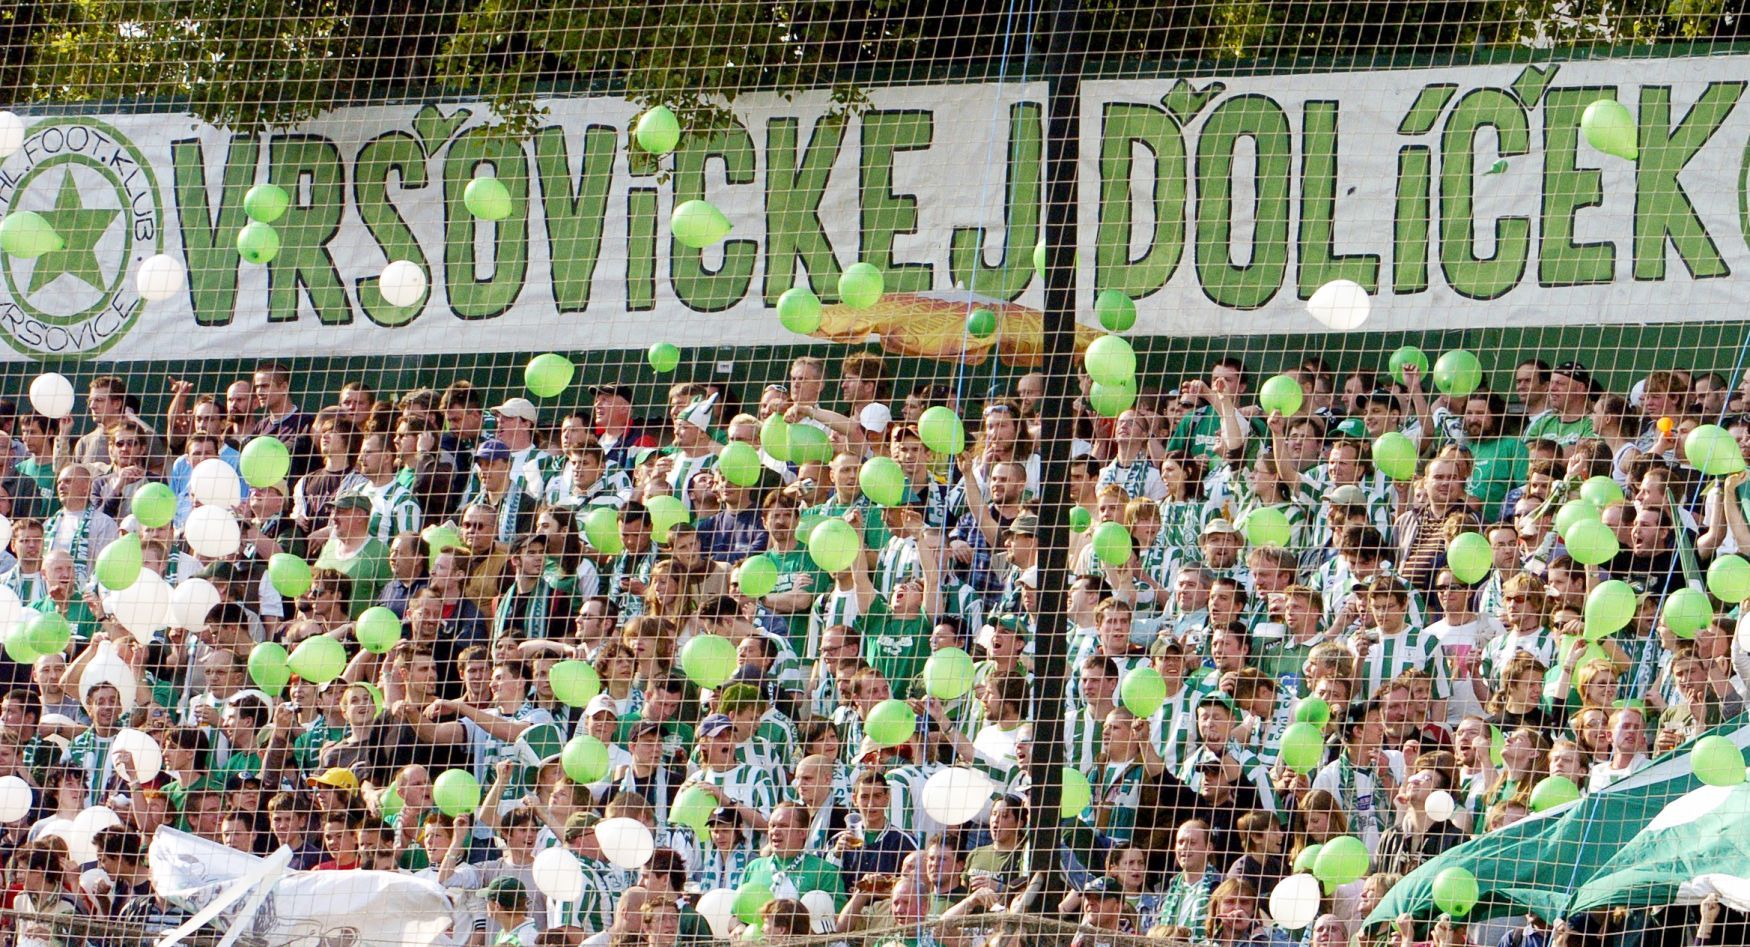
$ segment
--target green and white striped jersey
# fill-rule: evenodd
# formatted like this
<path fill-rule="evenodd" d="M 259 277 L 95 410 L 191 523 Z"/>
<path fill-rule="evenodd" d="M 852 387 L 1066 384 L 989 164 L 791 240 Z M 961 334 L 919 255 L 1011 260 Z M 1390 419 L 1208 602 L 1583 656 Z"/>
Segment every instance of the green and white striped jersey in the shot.
<path fill-rule="evenodd" d="M 1419 625 L 1409 625 L 1394 634 L 1382 634 L 1375 628 L 1362 633 L 1373 639 L 1365 658 L 1357 662 L 1357 695 L 1369 695 L 1404 671 L 1413 668 L 1429 673 L 1433 679 L 1435 698 L 1444 699 L 1450 696 L 1451 688 L 1438 638 Z M 1353 636 L 1349 643 L 1352 651 L 1357 647 Z"/>
<path fill-rule="evenodd" d="M 595 933 L 606 932 L 612 927 L 618 896 L 629 883 L 621 877 L 622 872 L 610 864 L 577 856 L 573 853 L 576 858 L 584 880 L 583 891 L 577 899 L 548 904 L 548 927 L 567 925 L 581 927 Z"/>
<path fill-rule="evenodd" d="M 772 808 L 780 799 L 779 787 L 770 770 L 743 763 L 722 771 L 706 768 L 697 769 L 687 776 L 689 781 L 708 784 L 720 787 L 727 798 L 757 811 L 768 817 Z"/>
<path fill-rule="evenodd" d="M 1115 459 L 1099 471 L 1097 485 L 1099 489 L 1113 484 L 1121 487 L 1131 499 L 1146 498 L 1159 502 L 1167 497 L 1167 489 L 1159 470 L 1145 455 L 1140 455 L 1127 465 Z"/>

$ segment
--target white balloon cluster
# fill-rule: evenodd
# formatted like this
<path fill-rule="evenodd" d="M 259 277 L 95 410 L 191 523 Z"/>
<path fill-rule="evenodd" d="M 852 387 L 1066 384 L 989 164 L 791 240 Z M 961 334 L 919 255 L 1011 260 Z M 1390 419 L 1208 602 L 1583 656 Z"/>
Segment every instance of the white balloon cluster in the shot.
<path fill-rule="evenodd" d="M 184 538 L 197 555 L 209 559 L 222 558 L 236 553 L 241 541 L 241 530 L 232 511 L 242 500 L 242 482 L 235 468 L 221 458 L 210 458 L 195 466 L 190 476 L 189 491 L 197 505 L 184 522 Z"/>
<path fill-rule="evenodd" d="M 149 569 L 142 569 L 131 585 L 106 597 L 106 607 L 122 626 L 143 644 L 149 644 L 154 633 L 168 626 L 171 622 L 172 591 L 167 582 L 156 572 Z"/>
<path fill-rule="evenodd" d="M 95 836 L 102 829 L 123 824 L 114 811 L 106 807 L 97 806 L 85 809 L 68 824 L 50 831 L 66 840 L 73 863 L 82 865 L 97 860 Z"/>

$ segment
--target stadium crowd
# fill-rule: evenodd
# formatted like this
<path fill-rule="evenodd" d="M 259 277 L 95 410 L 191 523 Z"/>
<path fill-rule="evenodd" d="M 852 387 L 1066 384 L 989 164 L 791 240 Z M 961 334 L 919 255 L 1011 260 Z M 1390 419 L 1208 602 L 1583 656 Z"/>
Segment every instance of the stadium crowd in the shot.
<path fill-rule="evenodd" d="M 1297 367 L 1305 405 L 1291 417 L 1259 410 L 1245 365 L 1226 358 L 1106 419 L 1078 400 L 1068 490 L 1087 517 L 1068 548 L 1069 663 L 1062 704 L 1042 704 L 1036 671 L 1043 375 L 1019 376 L 1009 396 L 957 403 L 945 387 L 896 392 L 881 356 L 860 353 L 835 362 L 802 357 L 763 389 L 676 383 L 653 411 L 616 383 L 592 388 L 588 409 L 559 413 L 459 383 L 385 398 L 360 379 L 311 412 L 291 370 L 272 363 L 214 393 L 174 380 L 167 414 L 145 417 L 132 379 L 101 375 L 85 391 L 86 420 L 7 412 L 0 503 L 11 529 L 0 577 L 25 610 L 63 615 L 73 634 L 64 651 L 0 663 L 0 770 L 34 787 L 31 811 L 0 829 L 7 907 L 147 921 L 164 917 L 144 857 L 160 825 L 259 855 L 289 846 L 294 869 L 409 872 L 451 889 L 473 915 L 455 943 L 551 947 L 688 942 L 731 932 L 699 909 L 711 891 L 770 888 L 753 921 L 767 941 L 819 933 L 917 946 L 970 942 L 981 915 L 1067 912 L 1080 918 L 1079 945 L 1126 933 L 1194 945 L 1505 944 L 1532 947 L 1621 933 L 1624 917 L 1408 922 L 1363 932 L 1359 923 L 1403 875 L 1458 843 L 1526 818 L 1547 775 L 1596 792 L 1744 708 L 1727 614 L 1680 638 L 1659 617 L 1665 592 L 1702 585 L 1711 559 L 1750 548 L 1745 475 L 1707 479 L 1683 462 L 1680 440 L 1696 423 L 1719 421 L 1750 448 L 1743 396 L 1717 375 L 1658 370 L 1613 393 L 1578 363 L 1515 365 L 1509 391 L 1441 396 L 1418 371 L 1340 374 L 1316 358 Z M 236 554 L 203 558 L 186 541 L 193 469 L 267 435 L 290 447 L 287 478 L 245 491 Z M 119 625 L 97 576 L 104 549 L 129 533 L 171 588 L 204 578 L 220 599 L 200 620 L 141 635 Z M 1037 720 L 1062 719 L 1067 766 L 1086 776 L 1090 800 L 1055 833 L 1074 890 L 1058 904 L 1030 865 L 1029 829 L 1046 824 L 1027 777 Z M 1269 895 L 1311 848 L 1344 835 L 1365 843 L 1366 873 L 1323 891 L 1315 922 L 1291 933 L 1268 917 Z M 1568 556 L 1554 516 L 1593 477 L 1612 479 L 1623 497 L 1597 510 L 1621 551 L 1592 567 Z M 796 464 L 764 452 L 752 483 L 734 483 L 715 463 L 727 444 L 759 446 L 772 416 L 826 432 L 832 458 Z M 255 651 L 319 636 L 345 647 L 345 669 L 331 680 L 258 680 Z M 924 802 L 930 776 L 956 765 L 978 772 L 990 792 L 964 824 L 944 825 Z M 1640 598 L 1630 626 L 1602 640 L 1583 634 L 1584 597 L 1603 579 L 1627 580 Z M 921 679 L 930 655 L 951 646 L 973 655 L 975 687 L 953 700 L 931 696 Z M 1283 759 L 1283 735 L 1312 697 L 1329 711 L 1316 765 L 1295 769 Z M 595 829 L 609 818 L 643 822 L 655 851 L 639 870 L 615 866 Z M 834 517 L 851 524 L 862 547 L 845 570 L 828 575 L 808 551 L 814 526 Z M 682 667 L 685 645 L 706 634 L 734 643 L 733 675 L 704 688 Z M 932 404 L 961 411 L 973 436 L 955 457 L 928 449 L 917 423 Z M 575 898 L 548 897 L 532 865 L 553 847 L 575 855 L 584 883 Z M 1371 442 L 1394 430 L 1415 442 L 1415 477 L 1394 481 L 1373 466 Z M 859 489 L 863 463 L 887 455 L 906 476 L 899 502 L 875 505 Z M 1462 582 L 1446 560 L 1449 541 L 1467 531 L 1488 541 L 1487 575 Z M 1139 718 L 1119 692 L 1136 667 L 1153 667 L 1166 687 L 1159 709 Z M 552 667 L 568 660 L 590 664 L 600 692 L 574 706 L 555 691 Z M 870 714 L 890 698 L 910 705 L 918 723 L 902 741 L 872 738 Z M 147 484 L 166 484 L 178 501 L 172 523 L 144 527 L 131 503 Z M 118 816 L 93 836 L 95 863 L 78 862 L 65 830 L 93 805 Z M 402 635 L 383 652 L 361 646 L 359 616 L 378 605 L 399 617 Z M 577 733 L 608 747 L 607 770 L 580 781 L 562 748 Z M 435 783 L 465 770 L 485 796 L 471 812 L 439 808 Z M 1128 562 L 1105 562 L 1090 537 L 1106 522 L 1123 523 L 1136 547 Z M 268 572 L 276 553 L 313 564 L 307 590 L 285 596 Z M 123 728 L 145 732 L 163 751 L 156 776 L 112 743 Z M 1287 516 L 1287 545 L 1248 541 L 1248 515 L 1268 506 Z M 585 540 L 586 519 L 602 508 L 618 512 L 618 550 Z M 771 588 L 745 595 L 743 564 L 756 557 L 776 568 Z M 712 804 L 688 822 L 676 802 L 696 787 Z M 680 501 L 684 522 L 652 516 L 659 496 Z M 86 672 L 119 658 L 132 681 Z"/>

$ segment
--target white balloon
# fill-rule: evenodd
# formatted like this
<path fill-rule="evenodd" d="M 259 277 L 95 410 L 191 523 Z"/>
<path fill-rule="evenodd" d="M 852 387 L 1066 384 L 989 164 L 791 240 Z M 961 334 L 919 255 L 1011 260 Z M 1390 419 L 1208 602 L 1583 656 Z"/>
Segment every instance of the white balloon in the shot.
<path fill-rule="evenodd" d="M 1424 804 L 1425 813 L 1428 817 L 1436 822 L 1444 822 L 1451 818 L 1456 808 L 1455 800 L 1450 793 L 1445 790 L 1433 790 L 1426 798 Z"/>
<path fill-rule="evenodd" d="M 1276 885 L 1269 898 L 1270 915 L 1277 926 L 1290 931 L 1303 929 L 1314 921 L 1318 911 L 1321 891 L 1318 880 L 1312 874 L 1296 874 L 1284 879 Z"/>
<path fill-rule="evenodd" d="M 23 818 L 30 813 L 33 801 L 33 793 L 29 784 L 20 777 L 8 775 L 0 778 L 0 823 L 10 824 Z"/>
<path fill-rule="evenodd" d="M 125 728 L 117 732 L 111 745 L 111 759 L 119 751 L 127 751 L 131 756 L 136 772 L 123 775 L 131 782 L 143 782 L 151 780 L 161 771 L 163 759 L 161 746 L 151 735 L 137 729 Z"/>
<path fill-rule="evenodd" d="M 107 684 L 116 687 L 123 714 L 131 711 L 135 705 L 137 694 L 137 680 L 134 673 L 113 650 L 113 646 L 104 641 L 99 655 L 86 665 L 79 680 L 78 692 L 81 703 L 84 703 L 90 691 L 100 685 Z"/>
<path fill-rule="evenodd" d="M 800 901 L 809 911 L 813 932 L 817 934 L 832 933 L 836 928 L 836 914 L 832 895 L 822 890 L 816 889 L 803 894 Z"/>
<path fill-rule="evenodd" d="M 981 773 L 968 767 L 951 767 L 937 772 L 929 777 L 922 790 L 922 807 L 929 816 L 942 824 L 950 826 L 962 824 L 977 816 L 989 801 L 992 790 L 992 782 Z"/>
<path fill-rule="evenodd" d="M 557 901 L 573 901 L 582 894 L 585 884 L 585 879 L 576 856 L 563 847 L 547 848 L 535 856 L 531 868 L 534 885 L 546 896 Z"/>
<path fill-rule="evenodd" d="M 1358 328 L 1367 321 L 1370 313 L 1371 300 L 1363 287 L 1351 280 L 1337 279 L 1322 285 L 1305 304 L 1312 317 L 1329 328 L 1339 331 L 1350 331 Z"/>
<path fill-rule="evenodd" d="M 8 587 L 0 586 L 0 644 L 2 644 L 19 625 L 25 611 L 22 603 L 17 594 Z"/>
<path fill-rule="evenodd" d="M 595 826 L 595 834 L 603 854 L 610 862 L 619 867 L 634 870 L 642 867 L 653 856 L 654 840 L 650 831 L 643 823 L 631 818 L 614 818 L 602 821 Z"/>
<path fill-rule="evenodd" d="M 170 623 L 175 627 L 191 630 L 199 630 L 205 626 L 207 615 L 221 602 L 221 595 L 215 586 L 207 579 L 196 577 L 182 582 L 172 590 L 170 600 Z"/>
<path fill-rule="evenodd" d="M 0 548 L 9 547 L 12 534 L 12 525 L 7 517 L 0 516 Z"/>
<path fill-rule="evenodd" d="M 153 633 L 169 625 L 172 594 L 170 587 L 157 573 L 149 569 L 142 569 L 135 583 L 110 596 L 108 607 L 122 625 L 143 643 L 150 642 Z"/>
<path fill-rule="evenodd" d="M 73 863 L 81 866 L 96 861 L 95 835 L 102 829 L 122 824 L 116 813 L 106 807 L 96 806 L 86 809 L 73 819 L 70 825 L 61 828 L 57 833 L 67 841 Z"/>
<path fill-rule="evenodd" d="M 230 509 L 236 507 L 242 500 L 241 481 L 235 469 L 225 460 L 218 458 L 209 458 L 194 467 L 190 475 L 189 490 L 197 503 Z"/>
<path fill-rule="evenodd" d="M 226 508 L 219 506 L 202 506 L 193 510 L 184 525 L 184 538 L 197 555 L 209 559 L 222 558 L 233 554 L 237 551 L 241 538 L 240 529 L 233 514 Z"/>
<path fill-rule="evenodd" d="M 141 263 L 136 276 L 137 289 L 142 297 L 149 302 L 159 302 L 172 299 L 186 288 L 186 269 L 180 261 L 168 254 L 158 254 L 147 258 Z"/>
<path fill-rule="evenodd" d="M 72 383 L 64 376 L 58 373 L 50 372 L 37 376 L 31 383 L 28 393 L 30 403 L 35 411 L 51 419 L 57 420 L 68 416 L 74 408 L 75 394 Z"/>
<path fill-rule="evenodd" d="M 735 893 L 732 889 L 718 888 L 704 893 L 696 902 L 695 909 L 707 922 L 714 936 L 719 939 L 726 939 L 730 936 L 735 924 L 733 909 Z"/>
<path fill-rule="evenodd" d="M 26 129 L 22 118 L 12 111 L 0 111 L 0 160 L 10 156 L 22 148 L 26 134 Z"/>
<path fill-rule="evenodd" d="M 427 279 L 423 270 L 415 263 L 405 260 L 398 260 L 390 263 L 383 269 L 379 282 L 379 289 L 385 301 L 394 306 L 401 307 L 415 305 L 421 298 L 427 289 Z"/>

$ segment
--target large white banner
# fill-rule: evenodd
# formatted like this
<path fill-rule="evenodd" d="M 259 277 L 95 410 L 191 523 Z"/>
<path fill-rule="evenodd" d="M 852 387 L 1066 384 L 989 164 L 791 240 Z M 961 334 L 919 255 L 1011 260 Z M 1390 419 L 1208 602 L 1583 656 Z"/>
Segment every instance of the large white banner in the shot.
<path fill-rule="evenodd" d="M 64 245 L 34 260 L 8 255 L 0 268 L 0 351 L 11 357 L 158 358 L 636 348 L 661 338 L 682 345 L 756 345 L 798 341 L 774 317 L 779 294 L 807 282 L 830 304 L 843 268 L 864 260 L 883 269 L 891 312 L 866 314 L 871 327 L 920 318 L 918 298 L 966 294 L 1036 310 L 1043 296 L 1032 258 L 1039 240 L 1045 85 L 967 84 L 873 90 L 868 109 L 838 116 L 825 95 L 742 98 L 728 127 L 690 132 L 674 154 L 656 159 L 629 143 L 636 106 L 611 97 L 553 99 L 532 135 L 504 136 L 482 106 L 441 102 L 345 109 L 295 129 L 239 136 L 170 112 L 30 114 L 26 147 L 0 163 L 0 212 L 37 211 Z M 1088 83 L 1080 122 L 1079 295 L 1085 309 L 1098 289 L 1119 289 L 1138 300 L 1142 334 L 1317 332 L 1302 304 L 1320 284 L 1348 277 L 1375 293 L 1373 329 L 1736 319 L 1742 306 L 1730 275 L 1750 265 L 1744 180 L 1750 113 L 1741 103 L 1750 56 Z M 273 226 L 282 248 L 266 266 L 244 263 L 235 249 L 247 190 L 264 181 L 287 187 L 294 202 Z M 1637 159 L 1601 154 L 1580 133 L 1585 106 L 1607 96 L 1623 102 L 1639 123 Z M 671 208 L 688 199 L 710 200 L 735 224 L 726 241 L 699 252 L 669 238 Z M 189 268 L 190 288 L 169 301 L 143 303 L 133 280 L 141 260 L 164 252 Z M 430 280 L 430 293 L 410 307 L 385 303 L 375 279 L 390 260 L 411 260 Z M 512 193 L 511 216 L 494 224 L 464 208 L 465 185 L 476 175 L 498 175 Z"/>

